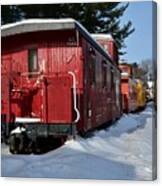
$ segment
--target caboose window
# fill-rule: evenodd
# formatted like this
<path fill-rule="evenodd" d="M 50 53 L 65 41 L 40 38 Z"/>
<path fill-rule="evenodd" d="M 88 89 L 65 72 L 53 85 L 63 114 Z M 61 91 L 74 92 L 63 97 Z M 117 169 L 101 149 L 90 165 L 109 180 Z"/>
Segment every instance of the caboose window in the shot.
<path fill-rule="evenodd" d="M 29 49 L 28 52 L 28 68 L 29 72 L 37 72 L 38 70 L 38 62 L 37 49 Z"/>

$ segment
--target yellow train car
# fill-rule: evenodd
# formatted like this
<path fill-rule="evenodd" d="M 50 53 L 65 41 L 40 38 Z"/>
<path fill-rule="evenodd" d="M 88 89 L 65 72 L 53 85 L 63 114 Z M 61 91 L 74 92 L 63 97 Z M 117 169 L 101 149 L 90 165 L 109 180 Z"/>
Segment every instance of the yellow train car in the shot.
<path fill-rule="evenodd" d="M 137 79 L 136 82 L 137 98 L 137 109 L 141 109 L 145 107 L 146 103 L 146 90 L 144 86 L 142 81 L 139 79 Z"/>

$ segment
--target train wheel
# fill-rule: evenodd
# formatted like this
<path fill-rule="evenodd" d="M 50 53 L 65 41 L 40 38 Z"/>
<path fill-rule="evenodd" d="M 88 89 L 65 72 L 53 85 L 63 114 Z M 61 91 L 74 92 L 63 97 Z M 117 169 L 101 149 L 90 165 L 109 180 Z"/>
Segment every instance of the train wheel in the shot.
<path fill-rule="evenodd" d="M 25 134 L 23 133 L 19 133 L 21 134 L 11 134 L 9 138 L 9 148 L 11 153 L 16 154 L 23 153 L 21 154 L 26 153 L 27 142 L 27 138 Z"/>
<path fill-rule="evenodd" d="M 17 146 L 18 142 L 18 139 L 17 139 L 15 134 L 14 134 L 10 136 L 9 139 L 9 149 L 12 154 L 17 154 L 18 152 L 18 144 Z"/>

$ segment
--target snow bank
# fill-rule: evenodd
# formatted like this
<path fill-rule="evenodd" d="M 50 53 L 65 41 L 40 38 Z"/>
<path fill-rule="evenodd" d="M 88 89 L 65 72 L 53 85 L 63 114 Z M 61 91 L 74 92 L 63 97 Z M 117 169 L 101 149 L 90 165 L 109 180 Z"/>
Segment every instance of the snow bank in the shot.
<path fill-rule="evenodd" d="M 107 129 L 94 132 L 94 136 L 90 138 L 84 139 L 78 136 L 76 140 L 67 141 L 63 147 L 43 155 L 13 155 L 4 153 L 2 156 L 2 176 L 27 177 L 66 178 L 91 179 L 120 179 L 143 180 L 152 180 L 152 115 L 152 105 L 149 104 L 145 110 L 138 114 L 131 114 L 125 115 L 111 127 Z"/>

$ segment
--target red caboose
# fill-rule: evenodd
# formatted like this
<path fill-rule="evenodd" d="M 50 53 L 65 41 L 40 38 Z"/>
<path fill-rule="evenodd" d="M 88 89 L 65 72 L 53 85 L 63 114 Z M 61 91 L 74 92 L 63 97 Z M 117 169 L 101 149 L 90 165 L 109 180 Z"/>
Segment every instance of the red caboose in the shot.
<path fill-rule="evenodd" d="M 107 34 L 92 34 L 92 37 L 103 47 L 106 52 L 108 52 L 108 53 L 112 59 L 113 62 L 118 65 L 119 57 L 118 52 L 117 45 L 113 37 L 111 36 L 113 35 Z"/>
<path fill-rule="evenodd" d="M 137 108 L 137 97 L 136 82 L 133 78 L 132 66 L 129 64 L 120 64 L 119 67 L 121 70 L 121 85 L 122 101 L 123 110 L 124 112 L 128 112 L 135 111 Z"/>
<path fill-rule="evenodd" d="M 31 141 L 36 144 L 38 137 L 61 136 L 73 135 L 77 132 L 84 133 L 101 125 L 106 122 L 119 118 L 121 114 L 120 99 L 120 71 L 117 65 L 108 54 L 91 36 L 78 22 L 72 19 L 60 19 L 56 20 L 27 20 L 12 24 L 2 26 L 2 119 L 2 130 L 5 138 L 10 137 L 11 150 L 14 152 L 20 152 L 29 146 L 25 141 Z"/>

